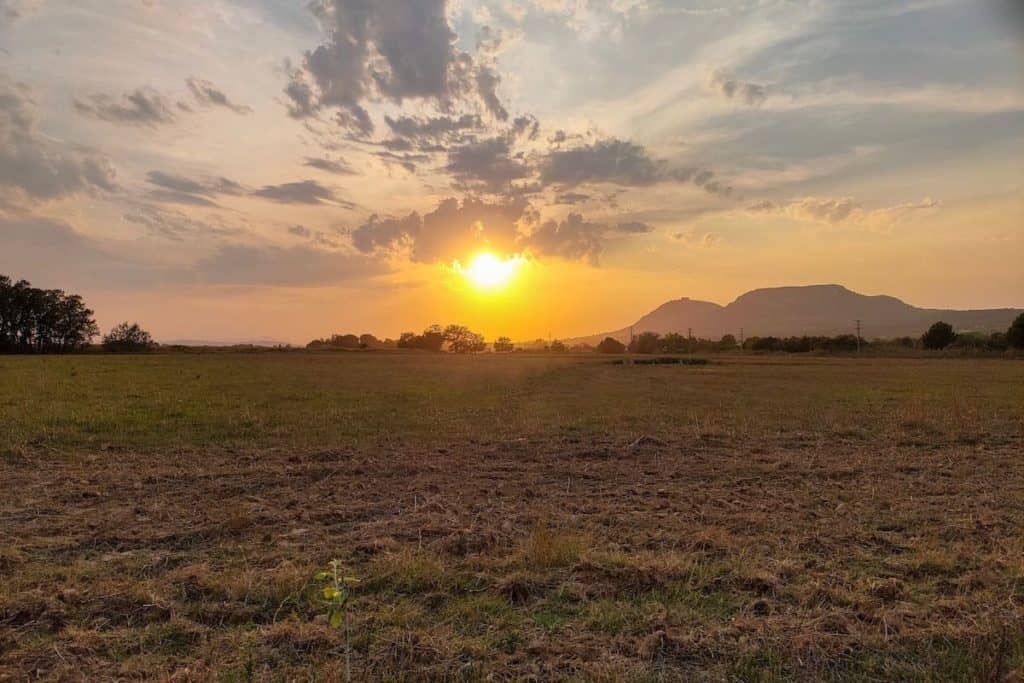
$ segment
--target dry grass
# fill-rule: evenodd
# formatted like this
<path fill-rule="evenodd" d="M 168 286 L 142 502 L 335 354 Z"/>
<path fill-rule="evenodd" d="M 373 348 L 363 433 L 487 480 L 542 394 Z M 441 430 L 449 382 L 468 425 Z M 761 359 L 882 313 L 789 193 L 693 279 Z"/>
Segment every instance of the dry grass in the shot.
<path fill-rule="evenodd" d="M 562 680 L 566 681 L 757 680 L 1020 680 L 1024 664 L 1024 364 L 993 361 L 745 361 L 706 366 L 631 367 L 545 358 L 476 359 L 297 356 L 1 359 L 0 440 L 0 680 L 338 680 L 345 640 L 325 623 L 314 574 L 336 556 L 361 578 L 350 609 L 358 680 Z M 135 404 L 113 389 L 136 386 Z"/>

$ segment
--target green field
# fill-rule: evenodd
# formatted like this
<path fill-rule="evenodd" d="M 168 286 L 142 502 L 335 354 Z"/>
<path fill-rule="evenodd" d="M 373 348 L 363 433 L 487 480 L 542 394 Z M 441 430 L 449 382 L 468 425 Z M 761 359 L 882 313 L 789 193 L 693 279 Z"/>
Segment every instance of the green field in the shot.
<path fill-rule="evenodd" d="M 462 357 L 424 354 L 270 352 L 0 358 L 0 679 L 340 680 L 346 639 L 327 624 L 315 574 L 335 557 L 360 579 L 351 603 L 353 680 L 998 680 L 1024 669 L 1024 365 L 1013 360 L 721 357 L 706 365 L 621 365 L 604 357 L 524 355 Z"/>

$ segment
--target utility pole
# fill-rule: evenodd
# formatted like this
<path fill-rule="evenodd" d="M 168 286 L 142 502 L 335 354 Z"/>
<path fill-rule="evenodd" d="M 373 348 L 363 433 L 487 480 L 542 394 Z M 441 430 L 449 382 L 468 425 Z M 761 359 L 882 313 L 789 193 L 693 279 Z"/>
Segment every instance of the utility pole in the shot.
<path fill-rule="evenodd" d="M 861 331 L 862 321 L 859 319 L 855 320 L 857 336 L 857 351 L 859 355 L 861 348 Z"/>
<path fill-rule="evenodd" d="M 744 348 L 744 329 L 742 326 L 740 329 L 740 337 L 739 341 L 740 349 L 742 352 Z"/>
<path fill-rule="evenodd" d="M 689 327 L 688 330 L 688 346 L 687 344 L 688 353 L 693 354 L 693 340 L 692 327 Z"/>

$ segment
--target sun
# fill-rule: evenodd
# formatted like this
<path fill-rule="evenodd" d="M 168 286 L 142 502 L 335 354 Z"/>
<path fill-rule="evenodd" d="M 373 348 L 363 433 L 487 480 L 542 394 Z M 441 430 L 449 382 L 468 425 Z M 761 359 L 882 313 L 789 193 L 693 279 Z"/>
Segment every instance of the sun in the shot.
<path fill-rule="evenodd" d="M 503 260 L 491 252 L 482 252 L 474 257 L 467 267 L 463 267 L 456 263 L 456 268 L 476 289 L 484 291 L 492 291 L 505 288 L 514 279 L 521 264 L 521 258 L 517 256 Z"/>

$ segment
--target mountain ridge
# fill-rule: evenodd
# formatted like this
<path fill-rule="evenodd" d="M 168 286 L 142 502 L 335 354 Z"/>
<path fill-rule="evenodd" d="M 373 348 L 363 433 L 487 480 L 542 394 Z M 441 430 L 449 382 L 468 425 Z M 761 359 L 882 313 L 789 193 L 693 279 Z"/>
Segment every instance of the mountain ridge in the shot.
<path fill-rule="evenodd" d="M 813 335 L 830 336 L 856 332 L 856 319 L 861 321 L 862 335 L 865 339 L 919 336 L 934 322 L 943 319 L 959 331 L 989 332 L 1004 331 L 1024 309 L 1008 308 L 955 310 L 916 307 L 890 295 L 862 295 L 838 284 L 757 288 L 742 294 L 726 305 L 683 297 L 665 302 L 643 316 L 632 325 L 614 331 L 566 340 L 570 344 L 586 343 L 592 345 L 609 336 L 627 342 L 632 328 L 634 334 L 647 332 L 688 334 L 691 330 L 695 337 L 717 339 L 726 334 L 753 336 L 792 336 Z"/>

